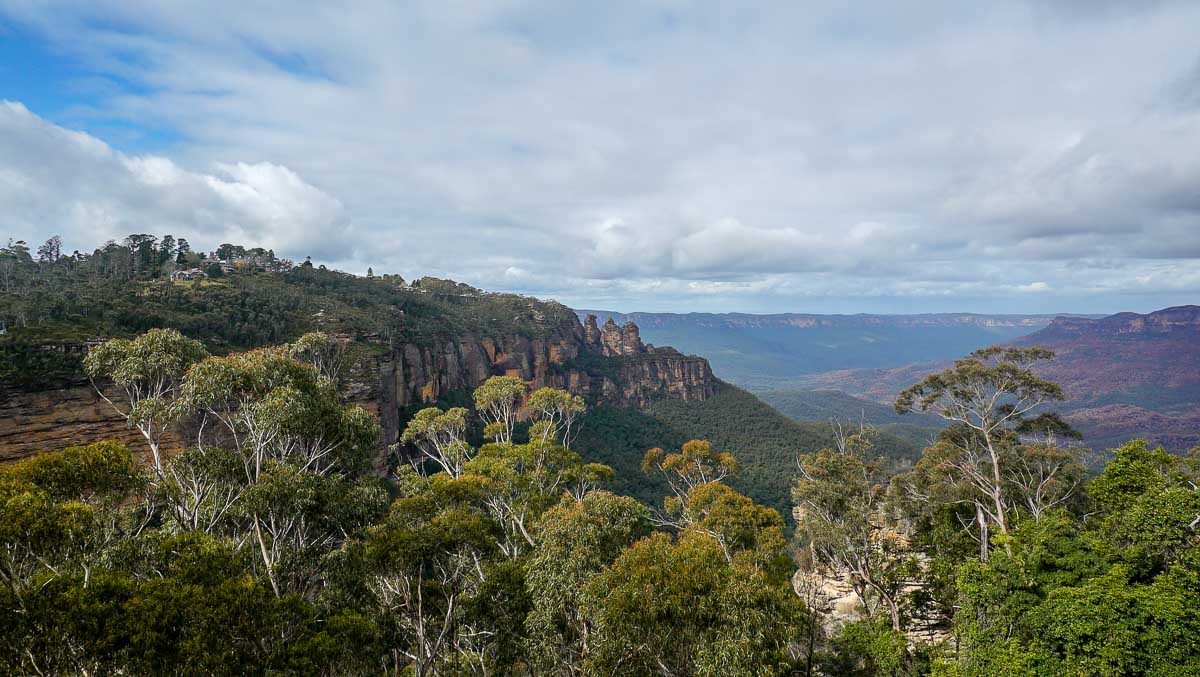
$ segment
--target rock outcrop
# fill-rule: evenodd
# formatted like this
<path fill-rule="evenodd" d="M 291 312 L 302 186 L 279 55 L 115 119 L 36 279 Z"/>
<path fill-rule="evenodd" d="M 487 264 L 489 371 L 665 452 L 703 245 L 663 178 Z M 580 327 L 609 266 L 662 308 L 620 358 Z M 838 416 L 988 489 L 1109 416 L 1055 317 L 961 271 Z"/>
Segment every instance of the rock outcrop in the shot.
<path fill-rule="evenodd" d="M 346 382 L 347 398 L 377 416 L 384 431 L 382 450 L 399 439 L 404 409 L 436 402 L 452 392 L 472 389 L 495 374 L 520 377 L 532 388 L 548 386 L 566 389 L 600 405 L 643 406 L 660 399 L 704 400 L 713 394 L 717 384 L 706 359 L 643 344 L 636 325 L 628 323 L 622 328 L 609 321 L 601 331 L 593 317 L 583 324 L 573 317 L 555 324 L 537 327 L 528 334 L 489 336 L 465 334 L 426 341 L 385 343 L 375 337 L 374 357 L 358 361 Z M 0 387 L 0 462 L 101 439 L 118 439 L 143 452 L 146 447 L 137 431 L 130 429 L 86 382 L 80 381 L 34 390 Z M 167 449 L 183 444 L 181 434 L 167 439 Z"/>
<path fill-rule="evenodd" d="M 855 590 L 852 575 L 846 572 L 833 572 L 821 569 L 813 570 L 800 569 L 793 574 L 792 585 L 797 594 L 816 615 L 823 634 L 827 637 L 837 637 L 846 624 L 862 620 L 869 616 L 861 598 Z M 935 644 L 948 640 L 952 637 L 950 619 L 943 617 L 928 609 L 919 608 L 912 604 L 913 595 L 922 589 L 917 582 L 908 582 L 901 587 L 900 594 L 902 610 L 907 620 L 904 631 L 910 646 L 917 643 Z M 886 611 L 882 608 L 876 608 L 873 613 L 886 617 Z M 926 566 L 925 559 L 920 559 L 920 566 Z"/>
<path fill-rule="evenodd" d="M 124 443 L 133 449 L 148 453 L 143 437 L 115 413 L 111 405 L 100 398 L 91 385 L 85 382 L 70 382 L 55 387 L 29 392 L 0 387 L 0 462 L 16 460 L 44 451 L 59 450 L 70 446 L 109 439 Z M 178 433 L 169 433 L 163 444 L 168 448 L 179 448 L 183 443 Z"/>
<path fill-rule="evenodd" d="M 642 343 L 638 326 L 630 320 L 620 327 L 610 316 L 602 328 L 597 329 L 597 320 L 595 315 L 588 315 L 585 321 L 585 330 L 584 337 L 587 348 L 602 355 L 610 357 L 623 357 L 634 356 L 653 352 L 653 347 Z"/>

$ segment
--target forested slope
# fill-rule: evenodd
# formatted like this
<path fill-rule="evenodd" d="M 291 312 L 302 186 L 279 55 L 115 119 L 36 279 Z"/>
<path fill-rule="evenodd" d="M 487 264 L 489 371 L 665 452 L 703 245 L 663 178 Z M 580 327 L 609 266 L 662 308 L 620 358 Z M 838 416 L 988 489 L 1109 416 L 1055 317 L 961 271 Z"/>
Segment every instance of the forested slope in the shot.
<path fill-rule="evenodd" d="M 699 402 L 663 400 L 641 410 L 629 408 L 602 408 L 587 415 L 575 446 L 588 458 L 612 466 L 617 472 L 614 488 L 651 504 L 658 503 L 666 492 L 664 484 L 640 472 L 642 453 L 651 448 L 677 449 L 688 439 L 705 439 L 711 441 L 716 449 L 734 453 L 742 465 L 741 473 L 728 482 L 761 503 L 790 516 L 790 488 L 796 474 L 796 457 L 834 445 L 834 434 L 829 422 L 800 422 L 789 419 L 753 395 L 734 386 L 723 384 L 712 398 Z M 920 446 L 894 435 L 883 433 L 878 440 L 877 451 L 892 461 L 897 469 L 910 464 L 920 455 Z"/>

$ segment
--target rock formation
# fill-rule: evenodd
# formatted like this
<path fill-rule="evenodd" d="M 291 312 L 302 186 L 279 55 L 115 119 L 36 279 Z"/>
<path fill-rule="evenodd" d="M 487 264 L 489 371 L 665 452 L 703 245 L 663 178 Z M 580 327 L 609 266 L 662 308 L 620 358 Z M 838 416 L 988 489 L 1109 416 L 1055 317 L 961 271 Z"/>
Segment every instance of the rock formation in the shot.
<path fill-rule="evenodd" d="M 612 357 L 626 357 L 659 352 L 676 352 L 669 348 L 656 349 L 643 343 L 638 326 L 632 321 L 628 321 L 621 327 L 610 316 L 602 328 L 597 328 L 597 319 L 595 315 L 588 315 L 584 323 L 584 337 L 587 348 L 602 355 Z"/>
<path fill-rule="evenodd" d="M 868 615 L 861 599 L 854 589 L 852 575 L 847 572 L 833 572 L 822 569 L 808 570 L 801 568 L 793 574 L 792 585 L 796 593 L 814 613 L 825 637 L 837 637 L 846 624 L 862 620 Z M 921 590 L 921 586 L 914 580 L 903 584 L 900 594 L 903 611 L 908 620 L 905 632 L 911 646 L 916 643 L 935 644 L 949 640 L 951 636 L 951 621 L 929 609 L 912 604 L 913 595 Z M 883 609 L 876 609 L 874 614 L 887 616 Z M 918 563 L 923 567 L 927 566 L 927 561 L 922 557 Z"/>

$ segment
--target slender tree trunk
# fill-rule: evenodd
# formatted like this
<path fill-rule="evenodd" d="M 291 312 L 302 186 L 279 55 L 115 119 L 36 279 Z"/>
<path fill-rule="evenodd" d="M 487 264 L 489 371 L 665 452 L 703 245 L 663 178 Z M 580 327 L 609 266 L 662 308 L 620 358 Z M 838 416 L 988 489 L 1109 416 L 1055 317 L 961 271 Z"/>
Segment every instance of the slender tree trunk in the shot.
<path fill-rule="evenodd" d="M 263 559 L 267 575 L 272 588 L 277 597 L 281 596 L 279 587 L 276 581 L 275 575 L 272 564 L 272 560 L 269 554 L 261 531 L 260 522 L 258 516 L 254 514 L 253 518 L 255 526 L 255 532 L 260 548 L 261 555 Z"/>
<path fill-rule="evenodd" d="M 993 444 L 990 436 L 985 433 L 985 437 L 991 461 L 993 480 L 991 491 L 991 496 L 994 506 L 996 521 L 1001 533 L 1006 535 L 1009 533 L 1007 525 L 1005 506 L 1002 493 L 1003 485 L 1001 474 L 999 455 Z"/>
<path fill-rule="evenodd" d="M 989 527 L 987 518 L 981 505 L 976 502 L 976 520 L 979 526 L 980 532 L 980 559 L 984 562 L 988 561 L 989 549 Z"/>

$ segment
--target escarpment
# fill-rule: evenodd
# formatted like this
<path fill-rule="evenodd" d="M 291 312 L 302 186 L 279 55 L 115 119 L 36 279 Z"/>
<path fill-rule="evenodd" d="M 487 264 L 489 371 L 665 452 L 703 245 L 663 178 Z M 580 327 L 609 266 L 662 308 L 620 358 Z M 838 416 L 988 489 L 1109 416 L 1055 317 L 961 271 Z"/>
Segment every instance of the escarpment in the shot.
<path fill-rule="evenodd" d="M 348 382 L 349 399 L 377 415 L 383 429 L 385 446 L 396 443 L 402 428 L 401 411 L 408 407 L 430 404 L 453 392 L 473 389 L 494 374 L 521 378 L 533 389 L 549 386 L 564 389 L 587 398 L 593 404 L 642 407 L 660 399 L 703 400 L 714 394 L 717 382 L 705 358 L 684 355 L 673 349 L 643 345 L 636 324 L 628 323 L 622 328 L 610 322 L 600 329 L 593 315 L 582 324 L 570 318 L 550 327 L 540 338 L 516 334 L 496 336 L 460 335 L 430 344 L 398 343 L 390 346 L 375 359 L 358 365 Z"/>
<path fill-rule="evenodd" d="M 706 359 L 643 344 L 636 325 L 630 322 L 621 327 L 610 321 L 600 328 L 593 316 L 583 323 L 569 315 L 521 333 L 495 333 L 470 332 L 411 340 L 345 336 L 367 344 L 366 356 L 355 361 L 344 382 L 346 398 L 377 416 L 383 430 L 380 451 L 397 442 L 404 423 L 402 416 L 409 407 L 432 404 L 453 393 L 472 389 L 493 375 L 521 377 L 533 389 L 545 386 L 562 388 L 585 397 L 593 404 L 643 406 L 660 399 L 704 400 L 714 394 L 717 384 Z M 104 439 L 117 439 L 144 453 L 145 443 L 82 378 L 51 384 L 21 388 L 0 384 L 0 462 Z M 180 448 L 188 436 L 181 430 L 165 439 L 167 450 Z"/>

